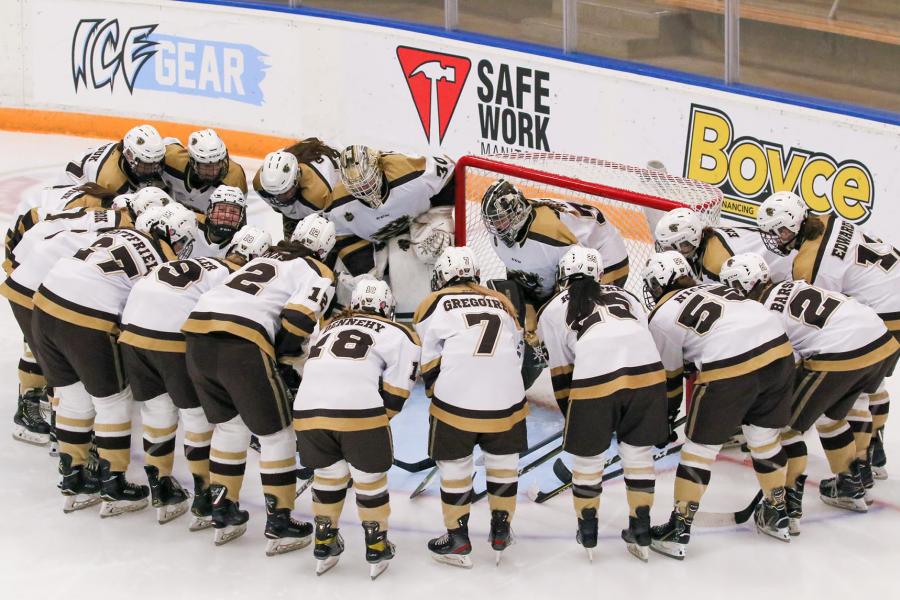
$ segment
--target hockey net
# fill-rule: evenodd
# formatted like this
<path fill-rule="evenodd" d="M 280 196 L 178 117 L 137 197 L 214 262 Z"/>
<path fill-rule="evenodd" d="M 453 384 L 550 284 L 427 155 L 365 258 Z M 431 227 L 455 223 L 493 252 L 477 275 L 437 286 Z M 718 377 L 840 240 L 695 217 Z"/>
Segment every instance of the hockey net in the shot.
<path fill-rule="evenodd" d="M 456 165 L 456 245 L 469 245 L 479 259 L 483 280 L 506 277 L 506 269 L 493 249 L 494 241 L 481 220 L 480 203 L 487 186 L 499 178 L 507 179 L 528 197 L 578 202 L 598 207 L 623 238 L 629 255 L 630 273 L 625 287 L 640 296 L 642 267 L 654 251 L 653 228 L 661 214 L 678 207 L 688 207 L 702 214 L 706 225 L 718 225 L 722 201 L 722 192 L 707 184 L 667 174 L 662 171 L 625 165 L 593 158 L 555 153 L 511 153 L 483 156 L 463 156 Z"/>

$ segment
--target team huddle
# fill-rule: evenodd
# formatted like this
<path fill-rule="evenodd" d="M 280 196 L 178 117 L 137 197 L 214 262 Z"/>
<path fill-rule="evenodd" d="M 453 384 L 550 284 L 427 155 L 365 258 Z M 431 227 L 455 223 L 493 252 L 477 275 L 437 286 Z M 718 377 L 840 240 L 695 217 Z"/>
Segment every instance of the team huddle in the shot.
<path fill-rule="evenodd" d="M 469 521 L 476 445 L 483 455 L 491 520 L 489 542 L 498 557 L 512 542 L 520 457 L 527 449 L 525 393 L 546 368 L 565 423 L 562 448 L 573 457 L 572 482 L 577 541 L 590 554 L 598 542 L 600 496 L 613 438 L 624 470 L 629 516 L 621 535 L 630 554 L 646 562 L 651 550 L 682 560 L 717 454 L 735 435 L 743 435 L 762 494 L 752 516 L 758 530 L 783 542 L 800 533 L 807 455 L 803 434 L 815 425 L 833 476 L 820 483 L 819 496 L 828 505 L 865 513 L 875 480 L 887 477 L 882 437 L 890 403 L 884 384 L 900 354 L 900 253 L 873 233 L 832 215 L 816 216 L 791 192 L 776 192 L 759 206 L 757 227 L 715 227 L 686 207 L 667 212 L 655 226 L 656 251 L 642 268 L 643 299 L 623 288 L 631 268 L 625 242 L 599 207 L 526 195 L 502 178 L 487 188 L 480 213 L 508 278 L 482 282 L 478 258 L 469 247 L 453 247 L 453 161 L 446 157 L 414 157 L 353 145 L 339 151 L 312 137 L 266 156 L 251 185 L 282 216 L 283 238 L 247 224 L 247 178 L 213 129 L 191 133 L 186 146 L 144 124 L 74 160 L 37 202 L 22 204 L 6 238 L 5 282 L 0 286 L 25 339 L 13 436 L 56 451 L 66 513 L 98 505 L 103 518 L 154 506 L 160 524 L 190 512 L 190 531 L 212 528 L 218 546 L 244 534 L 250 515 L 239 507 L 247 454 L 255 437 L 266 512 L 267 555 L 313 546 L 317 575 L 335 567 L 344 549 L 339 523 L 347 491 L 353 487 L 372 579 L 384 572 L 397 550 L 388 538 L 390 509 L 387 473 L 394 461 L 390 424 L 420 379 L 429 401 L 428 454 L 439 470 L 445 534 L 428 541 L 427 549 L 438 562 L 471 568 Z M 656 527 L 649 523 L 655 488 L 654 449 L 674 445 L 685 423 L 670 519 Z M 134 402 L 140 405 L 146 486 L 128 480 Z M 293 519 L 298 476 L 311 481 L 314 523 Z M 183 429 L 183 456 L 194 481 L 192 494 L 172 476 L 179 420 Z"/>

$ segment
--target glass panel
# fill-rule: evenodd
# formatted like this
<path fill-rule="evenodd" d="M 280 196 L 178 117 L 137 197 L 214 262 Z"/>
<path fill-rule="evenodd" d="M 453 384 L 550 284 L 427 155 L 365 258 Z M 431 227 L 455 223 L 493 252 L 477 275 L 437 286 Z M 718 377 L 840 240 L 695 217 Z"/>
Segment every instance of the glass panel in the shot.
<path fill-rule="evenodd" d="M 305 7 L 325 9 L 357 14 L 422 24 L 444 27 L 443 0 L 303 0 L 298 3 Z"/>
<path fill-rule="evenodd" d="M 772 0 L 741 0 L 741 80 L 746 83 L 882 109 L 900 112 L 900 0 L 798 0 L 791 2 Z"/>
<path fill-rule="evenodd" d="M 562 20 L 561 1 L 557 3 L 550 0 L 458 0 L 459 30 L 478 33 L 520 41 L 545 45 L 559 48 L 562 44 Z"/>

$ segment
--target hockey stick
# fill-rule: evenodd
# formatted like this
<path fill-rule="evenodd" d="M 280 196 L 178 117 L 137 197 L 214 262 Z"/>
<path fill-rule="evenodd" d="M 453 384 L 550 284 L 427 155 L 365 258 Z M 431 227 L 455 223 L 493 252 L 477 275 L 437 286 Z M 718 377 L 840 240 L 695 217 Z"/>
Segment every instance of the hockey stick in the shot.
<path fill-rule="evenodd" d="M 699 527 L 712 528 L 730 527 L 744 523 L 750 519 L 757 505 L 763 499 L 763 492 L 760 490 L 754 497 L 748 506 L 736 512 L 711 512 L 701 511 L 697 512 L 694 518 L 694 524 Z"/>
<path fill-rule="evenodd" d="M 562 452 L 562 444 L 560 446 L 552 450 L 545 455 L 528 464 L 520 469 L 517 474 L 517 479 L 552 459 Z M 472 498 L 472 503 L 479 501 L 487 495 L 487 490 L 475 493 Z"/>
<path fill-rule="evenodd" d="M 296 470 L 296 477 L 299 483 L 295 496 L 296 499 L 309 488 L 313 482 L 314 474 L 314 470 L 306 467 L 301 467 Z"/>
<path fill-rule="evenodd" d="M 433 459 L 428 457 L 417 462 L 411 463 L 405 462 L 395 458 L 393 460 L 394 465 L 402 469 L 411 473 L 417 473 L 436 466 Z"/>

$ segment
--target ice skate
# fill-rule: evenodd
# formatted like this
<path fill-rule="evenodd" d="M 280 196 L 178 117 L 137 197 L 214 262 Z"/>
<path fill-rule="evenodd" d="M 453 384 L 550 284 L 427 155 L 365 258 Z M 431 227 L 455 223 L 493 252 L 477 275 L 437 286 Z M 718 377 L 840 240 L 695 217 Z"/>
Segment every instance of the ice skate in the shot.
<path fill-rule="evenodd" d="M 194 485 L 194 491 L 193 498 L 190 510 L 192 515 L 188 530 L 193 532 L 203 530 L 213 526 L 212 517 L 212 501 L 209 486 L 204 487 L 204 481 L 201 476 L 193 475 Z"/>
<path fill-rule="evenodd" d="M 881 480 L 885 480 L 889 477 L 886 467 L 886 457 L 883 440 L 884 438 L 884 428 L 882 427 L 875 431 L 870 443 L 870 452 L 873 475 L 874 479 Z"/>
<path fill-rule="evenodd" d="M 596 509 L 591 508 L 582 510 L 581 516 L 578 520 L 578 529 L 576 533 L 576 541 L 584 547 L 590 562 L 593 562 L 593 549 L 596 547 L 598 538 L 598 521 Z"/>
<path fill-rule="evenodd" d="M 788 519 L 788 528 L 790 536 L 795 536 L 800 535 L 800 521 L 802 517 L 802 501 L 805 483 L 807 475 L 803 474 L 797 477 L 795 484 L 793 488 L 786 488 L 786 500 Z"/>
<path fill-rule="evenodd" d="M 373 580 L 380 576 L 389 567 L 389 561 L 396 555 L 396 548 L 387 538 L 387 531 L 381 530 L 379 524 L 374 521 L 363 521 L 362 525 L 365 534 L 366 552 L 366 560 L 370 567 L 370 578 Z"/>
<path fill-rule="evenodd" d="M 300 549 L 309 545 L 312 539 L 313 527 L 310 523 L 294 520 L 291 516 L 291 510 L 287 508 L 276 509 L 277 501 L 275 496 L 265 493 L 265 500 L 267 515 L 267 520 L 265 530 L 265 536 L 268 540 L 266 552 L 266 556 L 273 556 Z"/>
<path fill-rule="evenodd" d="M 177 480 L 170 476 L 159 477 L 158 467 L 148 465 L 143 468 L 147 476 L 151 494 L 151 502 L 157 513 L 157 520 L 159 524 L 165 524 L 186 513 L 189 507 L 190 496 L 188 492 L 184 490 Z"/>
<path fill-rule="evenodd" d="M 764 534 L 784 542 L 790 542 L 789 520 L 785 498 L 785 488 L 780 487 L 772 490 L 772 498 L 765 497 L 754 509 L 754 519 L 756 527 L 758 533 Z"/>
<path fill-rule="evenodd" d="M 856 459 L 851 463 L 849 472 L 839 474 L 835 477 L 820 481 L 820 498 L 828 505 L 856 512 L 867 512 L 868 508 L 865 501 L 865 490 L 860 479 L 859 466 L 860 460 Z"/>
<path fill-rule="evenodd" d="M 65 499 L 63 509 L 64 513 L 69 513 L 96 505 L 101 501 L 99 493 L 100 489 L 99 483 L 94 474 L 86 469 L 84 465 L 72 466 L 72 455 L 61 453 L 59 459 L 59 472 L 62 478 L 58 486 Z"/>
<path fill-rule="evenodd" d="M 515 542 L 509 519 L 509 512 L 501 510 L 492 511 L 490 530 L 488 541 L 495 552 L 495 565 L 499 566 L 502 556 L 503 551 Z"/>
<path fill-rule="evenodd" d="M 338 528 L 334 528 L 330 518 L 318 515 L 315 519 L 315 543 L 313 554 L 316 560 L 316 576 L 324 574 L 332 568 L 338 563 L 340 556 L 344 550 L 344 542 Z"/>
<path fill-rule="evenodd" d="M 651 527 L 650 531 L 651 539 L 650 549 L 678 560 L 683 560 L 686 554 L 686 547 L 690 540 L 690 532 L 694 517 L 699 507 L 698 502 L 688 502 L 685 513 L 680 512 L 677 506 L 671 513 L 669 521 L 663 525 Z"/>
<path fill-rule="evenodd" d="M 249 519 L 249 512 L 240 510 L 238 502 L 233 502 L 226 497 L 227 491 L 225 486 L 218 484 L 211 484 L 209 490 L 212 500 L 212 522 L 215 529 L 214 542 L 216 546 L 221 546 L 243 535 L 247 528 L 246 524 Z"/>
<path fill-rule="evenodd" d="M 464 515 L 458 519 L 458 527 L 448 531 L 443 535 L 428 542 L 427 547 L 436 561 L 463 568 L 472 568 L 473 564 L 470 556 L 471 550 L 471 544 L 468 533 L 468 523 L 469 515 Z"/>
<path fill-rule="evenodd" d="M 629 528 L 622 531 L 621 536 L 626 543 L 626 547 L 629 553 L 644 562 L 648 562 L 649 558 L 649 550 L 651 541 L 650 530 L 650 508 L 647 506 L 640 506 L 635 509 L 636 517 L 629 516 Z"/>
<path fill-rule="evenodd" d="M 117 516 L 129 512 L 135 512 L 148 507 L 149 490 L 147 486 L 139 485 L 128 482 L 124 472 L 112 472 L 108 461 L 101 458 L 99 462 L 100 495 L 102 502 L 100 512 L 102 518 Z"/>
<path fill-rule="evenodd" d="M 860 481 L 865 491 L 864 500 L 867 506 L 871 506 L 874 502 L 874 497 L 870 490 L 874 489 L 874 476 L 871 461 L 872 454 L 870 445 L 865 459 L 859 460 L 859 467 Z"/>
<path fill-rule="evenodd" d="M 17 410 L 14 416 L 13 438 L 19 441 L 41 446 L 46 445 L 50 442 L 51 427 L 42 417 L 40 408 L 41 390 L 33 388 L 18 396 Z"/>

